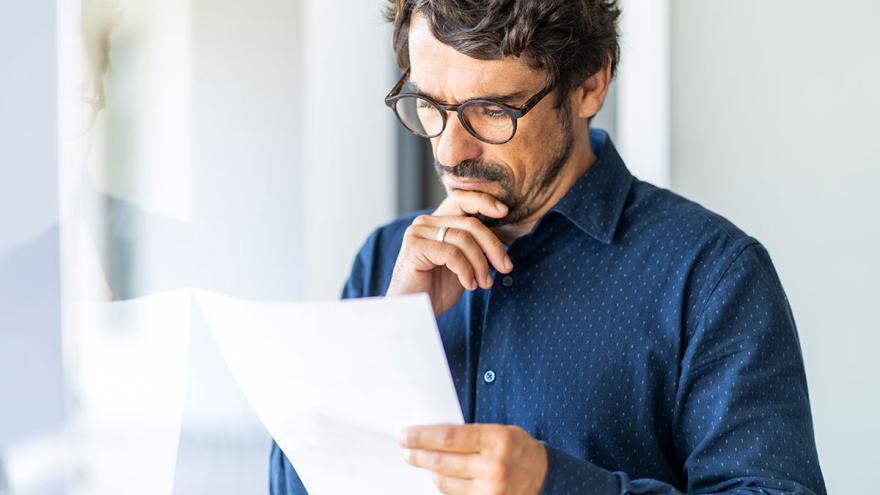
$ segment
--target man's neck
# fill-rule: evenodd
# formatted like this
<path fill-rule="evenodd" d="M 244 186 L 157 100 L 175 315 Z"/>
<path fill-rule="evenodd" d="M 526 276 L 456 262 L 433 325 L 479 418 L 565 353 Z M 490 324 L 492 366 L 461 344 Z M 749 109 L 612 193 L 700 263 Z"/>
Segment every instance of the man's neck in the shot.
<path fill-rule="evenodd" d="M 506 225 L 492 229 L 501 241 L 508 245 L 518 238 L 530 233 L 534 228 L 537 222 L 557 204 L 571 188 L 589 169 L 595 162 L 597 158 L 592 149 L 589 138 L 584 135 L 584 138 L 577 140 L 572 154 L 554 183 L 548 188 L 548 192 L 542 206 L 527 218 L 515 224 Z"/>

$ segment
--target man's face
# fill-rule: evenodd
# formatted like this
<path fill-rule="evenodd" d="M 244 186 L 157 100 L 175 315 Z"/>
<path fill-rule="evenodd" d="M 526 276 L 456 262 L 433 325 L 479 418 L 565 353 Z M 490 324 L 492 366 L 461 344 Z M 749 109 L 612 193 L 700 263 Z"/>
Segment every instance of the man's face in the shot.
<path fill-rule="evenodd" d="M 501 220 L 479 217 L 489 226 L 515 224 L 527 218 L 540 208 L 550 195 L 550 188 L 571 153 L 574 138 L 572 121 L 567 102 L 562 109 L 554 108 L 558 93 L 554 90 L 517 122 L 517 129 L 513 139 L 502 145 L 493 145 L 480 141 L 465 130 L 456 113 L 451 112 L 444 132 L 431 140 L 437 171 L 448 193 L 456 189 L 486 192 L 508 205 L 509 214 Z M 416 13 L 411 20 L 409 33 L 410 83 L 419 91 L 442 103 L 457 104 L 469 99 L 484 98 L 488 95 L 513 95 L 510 99 L 491 98 L 518 108 L 530 97 L 543 89 L 547 81 L 544 74 L 529 67 L 524 60 L 511 58 L 499 60 L 478 60 L 458 52 L 435 38 L 425 17 Z"/>

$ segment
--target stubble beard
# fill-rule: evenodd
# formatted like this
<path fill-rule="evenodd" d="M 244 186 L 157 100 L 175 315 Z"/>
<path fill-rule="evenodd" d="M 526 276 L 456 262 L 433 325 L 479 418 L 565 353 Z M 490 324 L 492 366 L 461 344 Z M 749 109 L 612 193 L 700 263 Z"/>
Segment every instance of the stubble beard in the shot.
<path fill-rule="evenodd" d="M 466 160 L 453 167 L 443 166 L 435 160 L 434 165 L 439 177 L 446 175 L 495 183 L 499 186 L 502 192 L 493 195 L 508 207 L 508 214 L 502 218 L 494 218 L 479 213 L 473 215 L 489 228 L 493 228 L 517 224 L 530 217 L 544 205 L 551 187 L 557 180 L 572 152 L 574 141 L 570 111 L 566 106 L 560 112 L 562 141 L 545 166 L 540 168 L 540 172 L 526 182 L 526 186 L 522 192 L 515 192 L 513 180 L 507 168 L 498 164 L 485 162 L 481 160 Z"/>

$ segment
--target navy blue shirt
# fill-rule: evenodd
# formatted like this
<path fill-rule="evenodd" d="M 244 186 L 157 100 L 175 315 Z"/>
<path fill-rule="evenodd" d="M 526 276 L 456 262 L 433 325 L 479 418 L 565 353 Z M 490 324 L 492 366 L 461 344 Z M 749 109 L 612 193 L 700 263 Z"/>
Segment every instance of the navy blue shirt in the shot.
<path fill-rule="evenodd" d="M 780 282 L 764 246 L 723 218 L 675 194 L 632 177 L 605 132 L 591 130 L 591 142 L 598 160 L 530 232 L 507 246 L 515 268 L 510 275 L 498 274 L 492 289 L 466 292 L 460 302 L 437 320 L 466 422 L 516 424 L 547 445 L 549 467 L 542 494 L 826 494 L 817 458 L 804 367 L 794 320 Z M 374 231 L 357 256 L 343 298 L 384 295 L 405 231 L 415 215 L 409 215 Z M 293 467 L 276 445 L 271 454 L 270 485 L 273 495 L 306 494 Z"/>

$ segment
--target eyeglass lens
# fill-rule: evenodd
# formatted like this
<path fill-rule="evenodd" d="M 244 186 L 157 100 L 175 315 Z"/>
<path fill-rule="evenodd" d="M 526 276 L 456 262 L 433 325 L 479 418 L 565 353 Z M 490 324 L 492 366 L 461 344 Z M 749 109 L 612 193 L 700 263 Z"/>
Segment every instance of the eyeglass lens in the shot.
<path fill-rule="evenodd" d="M 500 107 L 490 102 L 473 101 L 468 103 L 461 108 L 460 117 L 476 136 L 484 141 L 495 142 L 506 141 L 512 136 L 514 129 L 514 122 L 512 117 Z M 427 99 L 414 96 L 406 96 L 397 100 L 396 105 L 397 114 L 404 126 L 412 132 L 423 137 L 435 137 L 443 131 L 443 116 L 441 110 Z"/>

